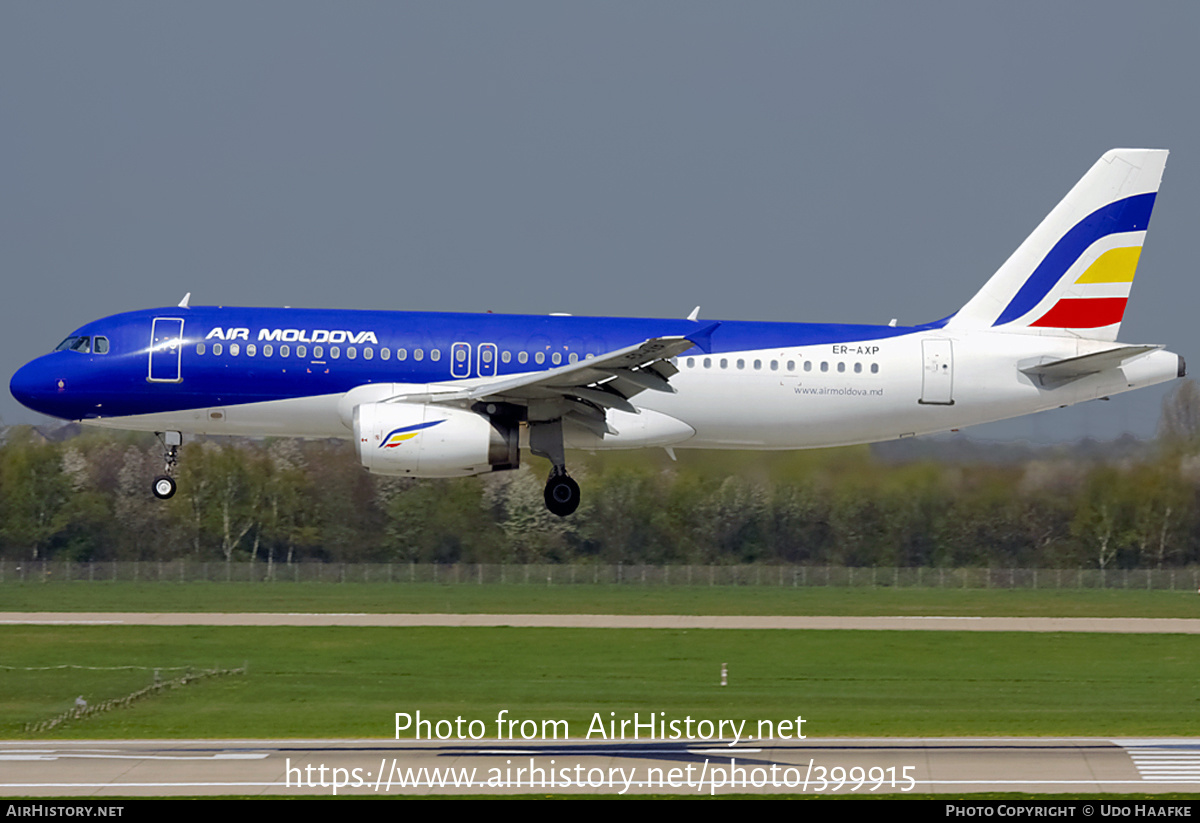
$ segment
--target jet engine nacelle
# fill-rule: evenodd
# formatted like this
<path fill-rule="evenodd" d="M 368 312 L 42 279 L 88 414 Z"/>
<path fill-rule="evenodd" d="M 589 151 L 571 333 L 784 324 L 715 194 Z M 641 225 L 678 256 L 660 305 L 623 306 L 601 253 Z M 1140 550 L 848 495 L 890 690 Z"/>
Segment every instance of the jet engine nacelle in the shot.
<path fill-rule="evenodd" d="M 359 405 L 353 410 L 353 431 L 359 459 L 368 470 L 378 474 L 430 478 L 464 476 L 519 467 L 519 431 L 516 423 L 498 420 L 464 409 L 427 404 L 378 402 Z"/>

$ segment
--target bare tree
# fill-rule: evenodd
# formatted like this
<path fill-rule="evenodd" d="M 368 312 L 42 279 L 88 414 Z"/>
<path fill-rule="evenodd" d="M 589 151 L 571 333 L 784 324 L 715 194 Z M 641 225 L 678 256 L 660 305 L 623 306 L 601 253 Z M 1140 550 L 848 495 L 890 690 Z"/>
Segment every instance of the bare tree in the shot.
<path fill-rule="evenodd" d="M 1159 436 L 1165 440 L 1174 444 L 1195 443 L 1200 437 L 1200 389 L 1193 380 L 1184 380 L 1164 398 L 1159 426 Z"/>

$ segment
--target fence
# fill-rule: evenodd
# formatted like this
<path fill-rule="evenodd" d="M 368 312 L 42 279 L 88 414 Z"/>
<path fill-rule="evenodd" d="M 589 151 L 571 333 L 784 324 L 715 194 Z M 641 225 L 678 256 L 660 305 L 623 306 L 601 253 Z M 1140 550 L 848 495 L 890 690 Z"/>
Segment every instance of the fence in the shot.
<path fill-rule="evenodd" d="M 177 559 L 156 561 L 24 561 L 0 560 L 0 584 L 60 582 L 163 582 L 364 583 L 480 585 L 489 584 L 539 585 L 601 584 L 612 585 L 960 588 L 965 589 L 1103 589 L 1200 590 L 1200 569 L 1062 569 L 906 568 L 750 565 L 682 565 L 666 566 L 610 564 L 461 564 L 373 563 L 351 564 L 309 562 L 288 564 L 204 562 Z"/>

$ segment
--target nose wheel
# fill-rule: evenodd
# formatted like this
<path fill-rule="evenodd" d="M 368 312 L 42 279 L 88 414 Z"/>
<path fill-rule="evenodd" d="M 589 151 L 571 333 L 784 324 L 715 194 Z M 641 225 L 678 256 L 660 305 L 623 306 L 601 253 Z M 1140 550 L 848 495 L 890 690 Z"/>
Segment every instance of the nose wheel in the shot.
<path fill-rule="evenodd" d="M 177 486 L 175 480 L 169 476 L 162 475 L 155 478 L 153 485 L 153 492 L 156 498 L 164 500 L 171 498 L 175 494 Z"/>

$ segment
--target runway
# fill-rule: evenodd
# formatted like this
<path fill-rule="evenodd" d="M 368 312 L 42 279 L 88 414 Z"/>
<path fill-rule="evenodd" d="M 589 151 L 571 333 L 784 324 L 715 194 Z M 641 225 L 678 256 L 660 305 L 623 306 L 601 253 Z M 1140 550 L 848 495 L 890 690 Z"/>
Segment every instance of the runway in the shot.
<path fill-rule="evenodd" d="M 1200 739 L 1117 740 L 1107 739 L 839 739 L 745 742 L 732 746 L 717 740 L 685 743 L 656 740 L 631 742 L 470 740 L 425 741 L 355 740 L 307 741 L 136 741 L 0 742 L 0 794 L 7 796 L 336 795 L 593 793 L 604 794 L 879 794 L 999 792 L 1062 793 L 1194 792 L 1200 789 Z"/>
<path fill-rule="evenodd" d="M 713 629 L 867 630 L 934 631 L 1136 633 L 1169 633 L 1200 634 L 1200 619 L 1175 618 L 962 617 L 898 616 L 863 617 L 859 616 L 710 616 L 662 615 L 492 614 L 437 614 L 213 613 L 130 613 L 0 612 L 0 625 L 250 626 L 445 627 L 498 627 Z"/>
<path fill-rule="evenodd" d="M 1200 792 L 1200 738 L 1137 740 L 1099 738 L 851 739 L 752 739 L 744 736 L 734 745 L 723 739 L 553 740 L 498 739 L 489 722 L 485 730 L 460 732 L 480 739 L 356 740 L 0 741 L 0 794 L 7 796 L 337 795 L 590 793 L 597 794 L 880 794 L 997 792 L 1060 793 Z M 0 612 L 0 624 L 174 626 L 484 626 L 654 628 L 1200 633 L 1200 620 L 1177 619 L 908 617 L 698 616 L 413 614 L 241 614 Z"/>

